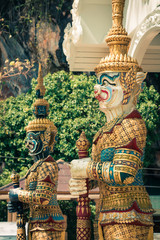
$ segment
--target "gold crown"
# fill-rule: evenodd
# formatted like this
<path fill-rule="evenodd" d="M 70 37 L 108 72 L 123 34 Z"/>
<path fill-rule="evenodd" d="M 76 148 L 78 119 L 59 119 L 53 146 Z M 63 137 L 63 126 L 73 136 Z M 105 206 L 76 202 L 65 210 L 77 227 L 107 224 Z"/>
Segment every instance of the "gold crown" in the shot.
<path fill-rule="evenodd" d="M 34 109 L 34 113 L 36 117 L 37 118 L 29 122 L 28 126 L 24 127 L 27 132 L 34 131 L 44 131 L 48 128 L 50 128 L 50 131 L 54 137 L 54 139 L 57 133 L 57 129 L 53 122 L 46 118 L 48 116 L 49 112 L 49 102 L 48 104 L 47 100 L 43 99 L 43 97 L 45 93 L 45 88 L 43 84 L 43 80 L 42 71 L 41 65 L 39 63 L 39 67 L 38 80 L 37 78 L 38 83 L 36 87 L 36 94 L 38 98 L 36 100 L 34 104 L 33 102 Z"/>
<path fill-rule="evenodd" d="M 136 69 L 137 72 L 142 70 L 138 65 L 137 60 L 127 55 L 128 50 L 130 41 L 130 37 L 128 36 L 126 31 L 123 27 L 122 24 L 123 16 L 123 12 L 125 0 L 112 0 L 112 27 L 109 32 L 106 38 L 106 41 L 109 47 L 110 54 L 109 55 L 101 59 L 100 63 L 94 69 L 96 73 L 107 71 L 108 72 L 127 72 L 132 68 Z"/>
<path fill-rule="evenodd" d="M 47 102 L 48 101 L 42 98 L 38 99 L 37 98 L 34 104 L 33 102 L 34 109 L 34 113 L 37 117 L 38 113 L 38 108 L 39 106 L 43 106 L 46 107 L 46 116 L 48 116 L 49 112 L 49 103 Z"/>
<path fill-rule="evenodd" d="M 57 129 L 53 122 L 52 123 L 49 119 L 43 118 L 39 118 L 35 119 L 29 122 L 28 126 L 25 127 L 25 129 L 27 132 L 34 131 L 45 131 L 49 126 L 52 133 L 53 132 L 56 136 L 57 132 Z"/>

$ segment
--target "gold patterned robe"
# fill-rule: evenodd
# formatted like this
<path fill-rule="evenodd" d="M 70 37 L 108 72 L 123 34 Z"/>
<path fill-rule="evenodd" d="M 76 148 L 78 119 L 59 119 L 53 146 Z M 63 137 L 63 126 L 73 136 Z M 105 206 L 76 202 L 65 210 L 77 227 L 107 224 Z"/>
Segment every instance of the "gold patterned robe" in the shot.
<path fill-rule="evenodd" d="M 98 211 L 99 213 L 99 223 L 101 227 L 110 226 L 118 224 L 127 224 L 139 226 L 147 226 L 148 228 L 153 225 L 153 217 L 152 215 L 153 211 L 148 194 L 144 186 L 142 177 L 143 155 L 146 139 L 146 129 L 145 124 L 137 110 L 136 110 L 123 119 L 123 116 L 118 118 L 102 127 L 98 133 L 94 136 L 92 151 L 92 160 L 87 169 L 90 179 L 98 181 L 100 192 L 100 202 Z M 121 239 L 127 239 L 125 235 L 124 238 L 118 238 Z M 112 239 L 118 239 L 117 237 Z"/>
<path fill-rule="evenodd" d="M 62 235 L 59 233 L 65 231 L 65 227 L 64 220 L 62 213 L 57 201 L 57 194 L 58 172 L 58 167 L 56 163 L 51 156 L 48 156 L 47 159 L 42 159 L 33 164 L 33 165 L 29 170 L 26 176 L 25 190 L 21 190 L 19 196 L 19 200 L 24 203 L 28 203 L 30 210 L 30 217 L 29 215 L 30 223 L 30 227 L 29 231 L 34 237 L 30 238 L 33 239 L 62 239 L 58 237 Z M 42 237 L 45 235 L 47 238 Z"/>

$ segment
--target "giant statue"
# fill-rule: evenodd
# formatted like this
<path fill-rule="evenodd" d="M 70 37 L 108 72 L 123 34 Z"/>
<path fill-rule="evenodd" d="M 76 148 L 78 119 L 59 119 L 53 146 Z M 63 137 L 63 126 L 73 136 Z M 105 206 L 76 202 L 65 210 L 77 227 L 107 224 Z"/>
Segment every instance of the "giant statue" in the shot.
<path fill-rule="evenodd" d="M 58 167 L 56 161 L 50 156 L 50 152 L 52 152 L 54 147 L 57 130 L 54 124 L 50 120 L 46 118 L 49 112 L 49 104 L 43 97 L 45 93 L 45 88 L 43 84 L 43 79 L 42 74 L 41 67 L 40 65 L 38 80 L 38 84 L 36 88 L 36 92 L 37 98 L 34 104 L 34 113 L 37 119 L 31 120 L 26 128 L 25 127 L 27 133 L 26 142 L 26 146 L 29 150 L 29 154 L 33 157 L 34 163 L 28 171 L 26 175 L 25 190 L 18 188 L 10 190 L 9 194 L 10 202 L 8 206 L 10 212 L 14 212 L 22 206 L 18 203 L 23 203 L 23 207 L 28 204 L 29 210 L 29 239 L 34 240 L 61 240 L 63 237 L 65 229 L 64 220 L 62 213 L 57 201 Z M 25 239 L 20 232 L 19 238 L 17 235 L 17 239 Z"/>
<path fill-rule="evenodd" d="M 93 141 L 91 159 L 72 160 L 71 165 L 71 171 L 70 190 L 73 195 L 78 195 L 85 194 L 87 190 L 85 183 L 87 178 L 91 182 L 98 183 L 100 194 L 99 205 L 97 210 L 98 218 L 98 227 L 99 239 L 112 240 L 127 240 L 131 239 L 144 240 L 153 240 L 153 209 L 142 179 L 143 157 L 146 141 L 146 129 L 145 124 L 140 114 L 136 109 L 137 97 L 141 91 L 142 83 L 146 76 L 142 71 L 136 60 L 127 55 L 130 39 L 122 25 L 123 11 L 125 0 L 112 0 L 112 16 L 113 24 L 106 38 L 106 41 L 109 47 L 110 55 L 103 58 L 95 69 L 97 76 L 97 83 L 94 88 L 95 97 L 99 102 L 99 108 L 106 116 L 106 123 L 95 135 Z"/>

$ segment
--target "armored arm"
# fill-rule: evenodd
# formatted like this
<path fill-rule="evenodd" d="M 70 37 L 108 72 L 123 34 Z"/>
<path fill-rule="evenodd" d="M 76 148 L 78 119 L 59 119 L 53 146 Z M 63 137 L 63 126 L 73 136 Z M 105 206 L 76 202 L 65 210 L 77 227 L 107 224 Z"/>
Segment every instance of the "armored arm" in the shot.
<path fill-rule="evenodd" d="M 132 149 L 118 148 L 115 152 L 112 162 L 103 162 L 105 163 L 90 161 L 90 162 L 88 166 L 88 174 L 90 179 L 94 179 L 104 181 L 107 183 L 122 184 L 129 184 L 133 182 L 135 177 L 138 170 L 138 169 L 142 167 L 141 160 L 141 154 L 137 151 Z"/>
<path fill-rule="evenodd" d="M 38 184 L 36 186 L 36 190 L 34 191 L 28 191 L 20 190 L 18 197 L 19 200 L 25 203 L 31 203 L 41 205 L 47 205 L 49 202 L 53 193 L 54 190 L 55 192 L 55 181 L 57 180 L 58 170 L 57 165 L 53 165 L 53 164 L 49 162 L 45 162 L 37 169 L 38 171 L 38 176 L 37 181 L 38 182 L 34 181 L 30 183 L 30 188 L 34 188 L 34 184 Z"/>
<path fill-rule="evenodd" d="M 36 169 L 37 172 L 38 170 L 37 177 L 33 177 L 33 181 L 29 183 L 29 189 L 33 189 L 33 192 L 32 190 L 28 191 L 19 189 L 15 191 L 15 194 L 11 193 L 10 194 L 12 199 L 13 199 L 13 197 L 15 202 L 17 197 L 18 199 L 18 200 L 24 203 L 40 205 L 47 205 L 49 202 L 53 193 L 55 190 L 55 180 L 57 180 L 58 170 L 57 165 L 53 165 L 52 163 L 48 162 L 44 162 L 41 166 Z M 33 171 L 32 174 L 34 174 Z"/>
<path fill-rule="evenodd" d="M 143 154 L 143 150 L 145 146 L 146 138 L 146 129 L 144 121 L 140 118 L 127 118 L 122 121 L 121 124 L 115 126 L 110 133 L 104 134 L 103 138 L 98 139 L 97 146 L 93 148 L 93 156 L 98 156 L 102 157 L 103 150 L 110 147 L 114 148 L 113 156 L 111 153 L 110 158 L 103 156 L 103 161 L 90 161 L 87 167 L 87 171 L 89 179 L 94 179 L 103 181 L 107 183 L 118 184 L 122 185 L 123 184 L 131 184 L 135 179 L 138 169 L 142 168 L 142 161 L 141 159 Z M 101 152 L 98 152 L 100 146 Z"/>

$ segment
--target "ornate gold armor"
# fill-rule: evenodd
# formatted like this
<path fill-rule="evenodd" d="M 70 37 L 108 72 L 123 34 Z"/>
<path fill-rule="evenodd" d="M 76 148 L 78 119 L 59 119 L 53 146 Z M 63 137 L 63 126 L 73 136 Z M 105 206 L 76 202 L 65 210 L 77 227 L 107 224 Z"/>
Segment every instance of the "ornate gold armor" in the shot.
<path fill-rule="evenodd" d="M 152 215 L 147 213 L 152 213 L 153 211 L 150 201 L 142 180 L 142 169 L 143 161 L 142 157 L 143 149 L 145 145 L 146 131 L 145 125 L 138 112 L 136 110 L 112 128 L 107 129 L 107 123 L 96 135 L 93 142 L 92 155 L 93 162 L 91 160 L 88 170 L 89 178 L 98 180 L 100 191 L 101 207 L 100 205 L 101 213 L 101 223 L 105 224 L 113 222 L 126 223 L 138 221 L 138 222 L 143 224 L 152 225 Z M 121 212 L 115 212 L 117 211 L 123 211 Z"/>
<path fill-rule="evenodd" d="M 142 156 L 146 138 L 146 131 L 145 124 L 137 110 L 135 110 L 122 120 L 121 118 L 117 118 L 117 123 L 113 125 L 106 123 L 94 137 L 92 151 L 92 160 L 89 164 L 87 169 L 90 179 L 98 181 L 100 192 L 99 217 L 99 224 L 108 232 L 110 228 L 105 225 L 112 226 L 116 224 L 130 224 L 138 226 L 153 226 L 153 211 L 150 200 L 143 183 L 142 176 L 143 157 Z M 104 238 L 108 240 L 113 238 Z M 146 228 L 148 232 L 150 228 Z"/>
<path fill-rule="evenodd" d="M 54 231 L 65 231 L 64 223 L 64 219 L 61 211 L 57 201 L 57 194 L 58 172 L 58 167 L 56 163 L 51 156 L 48 156 L 47 159 L 42 159 L 38 161 L 31 167 L 26 175 L 26 184 L 25 186 L 26 190 L 21 190 L 19 194 L 19 200 L 25 203 L 29 203 L 30 213 L 30 221 L 31 225 L 30 231 L 32 232 L 37 230 Z"/>
<path fill-rule="evenodd" d="M 13 205 L 12 202 L 17 202 L 17 207 L 19 203 L 27 204 L 29 207 L 29 240 L 55 240 L 64 238 L 63 233 L 61 233 L 65 231 L 65 224 L 63 216 L 57 201 L 58 168 L 57 164 L 54 160 L 50 155 L 50 152 L 52 152 L 56 139 L 57 129 L 52 121 L 46 118 L 49 112 L 49 104 L 43 97 L 45 93 L 45 88 L 43 84 L 43 78 L 41 69 L 40 65 L 38 79 L 38 84 L 36 88 L 36 92 L 37 98 L 34 104 L 34 113 L 37 119 L 31 120 L 26 128 L 27 136 L 25 142 L 26 146 L 29 150 L 29 154 L 33 157 L 34 163 L 27 173 L 26 176 L 25 190 L 18 188 L 10 191 L 9 196 L 11 201 L 11 205 Z M 21 239 L 20 237 L 16 239 Z"/>

